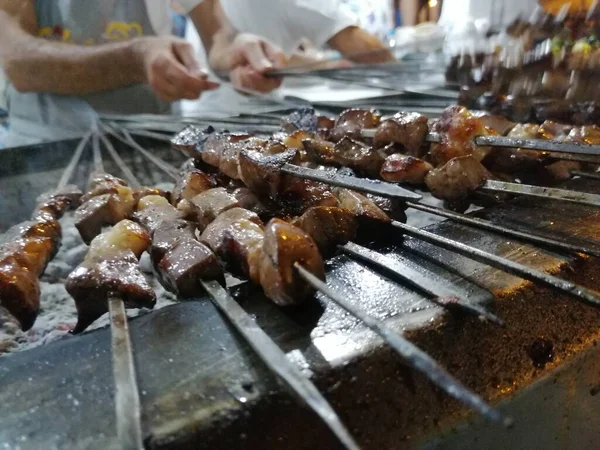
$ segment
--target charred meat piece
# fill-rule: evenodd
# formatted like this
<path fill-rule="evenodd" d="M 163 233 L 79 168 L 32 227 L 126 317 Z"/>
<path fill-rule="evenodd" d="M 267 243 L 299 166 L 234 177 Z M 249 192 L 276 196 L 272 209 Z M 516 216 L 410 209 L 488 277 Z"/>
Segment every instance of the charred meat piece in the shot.
<path fill-rule="evenodd" d="M 482 122 L 471 114 L 466 108 L 459 106 L 453 106 L 445 109 L 440 118 L 433 126 L 433 131 L 441 134 L 441 142 L 431 145 L 429 154 L 434 165 L 439 166 L 445 164 L 453 158 L 472 155 L 477 161 L 481 161 L 490 150 L 490 147 L 478 147 L 472 140 L 477 136 L 493 135 L 494 133 L 485 127 Z"/>
<path fill-rule="evenodd" d="M 387 215 L 393 220 L 405 223 L 407 219 L 406 213 L 405 212 L 408 207 L 402 200 L 383 197 L 377 196 L 370 194 L 364 195 Z"/>
<path fill-rule="evenodd" d="M 345 137 L 348 137 L 360 140 L 362 136 L 361 132 L 364 129 L 376 128 L 379 124 L 381 117 L 380 115 L 372 110 L 358 109 L 349 109 L 342 112 L 338 117 L 333 128 L 329 131 L 329 136 L 332 141 L 336 142 Z"/>
<path fill-rule="evenodd" d="M 203 289 L 198 281 L 201 279 L 213 279 L 222 277 L 222 269 L 214 253 L 205 245 L 199 242 L 194 237 L 185 237 L 177 240 L 164 255 L 158 264 L 158 273 L 162 283 L 166 288 L 183 298 L 188 298 L 203 295 Z"/>
<path fill-rule="evenodd" d="M 82 195 L 83 195 L 80 189 L 74 185 L 67 185 L 62 188 L 47 192 L 38 197 L 36 201 L 38 205 L 33 215 L 35 217 L 38 212 L 43 211 L 51 213 L 56 220 L 60 219 L 64 213 L 69 208 L 76 208 L 80 204 Z"/>
<path fill-rule="evenodd" d="M 544 139 L 564 141 L 567 137 L 573 127 L 570 125 L 566 125 L 551 121 L 552 120 L 545 120 L 540 126 L 538 130 L 539 136 Z"/>
<path fill-rule="evenodd" d="M 356 217 L 373 221 L 385 223 L 391 222 L 391 220 L 373 201 L 359 193 L 345 189 L 336 189 L 335 191 L 340 207 L 349 211 Z"/>
<path fill-rule="evenodd" d="M 120 187 L 117 194 L 105 194 L 91 198 L 81 205 L 75 212 L 75 225 L 85 243 L 89 244 L 93 238 L 101 233 L 102 227 L 112 225 L 130 216 L 135 205 L 135 201 L 132 190 L 126 187 Z"/>
<path fill-rule="evenodd" d="M 542 152 L 533 150 L 527 150 L 519 148 L 512 149 L 506 148 L 494 148 L 484 159 L 482 162 L 485 166 L 495 171 L 512 173 L 521 172 L 535 168 L 542 165 L 546 159 L 546 155 Z M 540 138 L 539 131 L 539 126 L 535 124 L 517 124 L 508 132 L 508 137 L 531 139 L 535 139 Z"/>
<path fill-rule="evenodd" d="M 392 118 L 382 121 L 378 127 L 373 138 L 373 143 L 375 147 L 383 147 L 391 143 L 400 144 L 412 155 L 420 157 L 425 153 L 422 150 L 425 139 L 429 130 L 428 123 L 428 118 L 418 113 L 412 112 L 400 112 L 395 114 Z"/>
<path fill-rule="evenodd" d="M 162 221 L 152 234 L 152 242 L 150 252 L 151 259 L 154 264 L 156 264 L 161 261 L 164 256 L 178 240 L 190 238 L 195 240 L 195 236 L 196 225 L 192 222 L 179 219 L 171 220 Z"/>
<path fill-rule="evenodd" d="M 571 172 L 576 171 L 583 169 L 581 163 L 574 161 L 561 160 L 553 163 L 546 166 L 545 169 L 552 178 L 557 181 L 566 181 L 572 177 Z"/>
<path fill-rule="evenodd" d="M 178 205 L 180 201 L 184 199 L 189 200 L 195 196 L 211 188 L 215 187 L 215 181 L 203 172 L 197 169 L 193 169 L 180 176 L 174 186 L 171 198 L 171 201 L 174 206 Z"/>
<path fill-rule="evenodd" d="M 200 241 L 204 243 L 216 253 L 232 272 L 249 276 L 253 282 L 258 283 L 258 276 L 256 260 L 261 250 L 264 232 L 262 222 L 256 214 L 241 208 L 233 208 L 218 216 L 204 231 L 200 237 Z"/>
<path fill-rule="evenodd" d="M 142 198 L 150 196 L 157 196 L 165 198 L 167 200 L 169 200 L 171 196 L 170 193 L 161 189 L 152 187 L 143 187 L 136 190 L 133 194 L 136 205 Z"/>
<path fill-rule="evenodd" d="M 419 185 L 424 183 L 425 175 L 434 168 L 427 162 L 413 156 L 398 154 L 393 154 L 386 158 L 380 170 L 380 177 L 384 180 L 390 182 L 406 183 Z"/>
<path fill-rule="evenodd" d="M 569 133 L 566 139 L 571 142 L 576 142 L 594 145 L 600 145 L 600 128 L 596 125 L 583 125 L 585 126 L 574 127 Z"/>
<path fill-rule="evenodd" d="M 504 136 L 518 124 L 500 115 L 494 115 L 487 113 L 478 113 L 472 112 L 473 116 L 480 120 L 483 125 L 487 128 L 491 130 L 498 135 Z"/>
<path fill-rule="evenodd" d="M 79 333 L 83 331 L 92 323 L 108 311 L 108 300 L 111 295 L 116 295 L 124 301 L 126 308 L 153 308 L 156 302 L 155 294 L 138 266 L 138 261 L 132 251 L 124 251 L 108 258 L 100 260 L 87 260 L 71 273 L 66 282 L 66 289 L 75 301 L 78 314 L 78 322 L 72 333 Z"/>
<path fill-rule="evenodd" d="M 138 211 L 133 214 L 132 220 L 140 224 L 152 233 L 158 228 L 162 221 L 167 220 L 172 220 L 183 219 L 186 215 L 181 211 L 171 205 L 167 200 L 162 197 L 154 196 L 149 196 L 140 200 L 138 204 Z"/>
<path fill-rule="evenodd" d="M 285 209 L 294 214 L 300 214 L 310 207 L 317 206 L 338 206 L 338 201 L 327 185 L 309 180 L 287 175 L 283 179 L 280 191 L 275 201 Z"/>
<path fill-rule="evenodd" d="M 301 130 L 309 132 L 316 132 L 319 124 L 319 118 L 313 108 L 309 107 L 300 108 L 283 117 L 282 122 L 282 128 L 285 132 L 292 133 L 297 130 Z"/>
<path fill-rule="evenodd" d="M 91 175 L 88 187 L 88 191 L 80 198 L 80 202 L 83 204 L 92 198 L 97 196 L 109 193 L 118 193 L 120 188 L 127 188 L 127 184 L 124 180 L 109 174 L 103 172 L 99 172 Z"/>
<path fill-rule="evenodd" d="M 17 319 L 20 324 L 23 331 L 29 330 L 33 325 L 39 311 L 40 305 L 40 290 L 39 281 L 36 274 L 24 268 L 10 255 L 2 255 L 0 250 L 0 305 L 8 311 L 11 315 Z"/>
<path fill-rule="evenodd" d="M 322 253 L 327 253 L 335 250 L 337 245 L 343 245 L 355 238 L 357 230 L 357 225 L 355 217 L 349 210 L 338 207 L 311 207 L 304 214 L 293 221 L 293 224 L 307 233 L 315 242 Z"/>
<path fill-rule="evenodd" d="M 259 198 L 256 194 L 246 187 L 241 187 L 234 190 L 232 194 L 238 202 L 240 207 L 251 211 L 262 217 L 262 216 L 267 215 L 277 210 L 277 207 L 268 200 L 264 198 Z"/>
<path fill-rule="evenodd" d="M 386 154 L 382 150 L 370 147 L 363 143 L 344 136 L 340 141 L 335 144 L 320 140 L 310 139 L 303 141 L 307 154 L 310 160 L 329 165 L 348 167 L 354 170 L 373 176 L 377 176 L 385 158 Z"/>
<path fill-rule="evenodd" d="M 281 153 L 273 155 L 264 155 L 261 151 L 245 149 L 240 152 L 239 157 L 239 170 L 240 178 L 249 189 L 259 195 L 276 199 L 281 188 L 282 179 L 286 176 L 280 172 L 280 168 L 284 165 L 293 161 L 297 153 L 296 149 L 289 149 Z"/>
<path fill-rule="evenodd" d="M 459 200 L 466 197 L 477 189 L 485 181 L 492 176 L 483 165 L 473 156 L 465 156 L 452 159 L 443 166 L 430 171 L 425 179 L 425 183 L 433 195 L 439 198 L 452 201 Z"/>
<path fill-rule="evenodd" d="M 182 152 L 187 156 L 191 158 L 197 157 L 197 146 L 202 144 L 214 131 L 214 128 L 210 127 L 203 129 L 194 125 L 188 125 L 171 140 L 172 147 Z"/>
<path fill-rule="evenodd" d="M 324 130 L 328 130 L 332 129 L 335 125 L 335 120 L 330 118 L 331 117 L 323 116 L 318 116 L 317 119 L 317 129 L 321 131 Z"/>
<path fill-rule="evenodd" d="M 98 318 L 108 311 L 108 298 L 114 294 L 123 300 L 126 308 L 152 308 L 156 302 L 156 296 L 138 266 L 138 260 L 141 254 L 150 245 L 150 235 L 143 227 L 128 220 L 123 220 L 108 231 L 96 237 L 90 245 L 90 249 L 83 263 L 69 275 L 65 287 L 75 301 L 78 314 L 78 322 L 73 332 L 77 333 L 82 331 Z"/>
<path fill-rule="evenodd" d="M 264 246 L 259 259 L 260 263 L 260 283 L 268 297 L 277 304 L 283 306 L 300 304 L 314 294 L 313 290 L 297 273 L 294 267 L 295 262 L 300 264 L 314 275 L 323 280 L 325 279 L 323 260 L 314 241 L 301 229 L 279 219 L 273 219 L 267 224 L 264 234 Z"/>
<path fill-rule="evenodd" d="M 194 212 L 193 219 L 198 225 L 198 229 L 202 231 L 221 214 L 233 208 L 241 207 L 235 196 L 227 192 L 224 188 L 220 187 L 207 190 L 191 199 L 190 203 Z"/>
<path fill-rule="evenodd" d="M 251 137 L 249 134 L 219 133 L 214 133 L 207 137 L 207 138 L 201 146 L 200 159 L 206 163 L 214 167 L 221 168 L 221 162 L 224 157 L 223 155 L 227 155 L 225 159 L 229 158 L 232 155 L 237 155 L 241 147 L 239 143 Z M 232 178 L 238 178 L 236 172 Z"/>

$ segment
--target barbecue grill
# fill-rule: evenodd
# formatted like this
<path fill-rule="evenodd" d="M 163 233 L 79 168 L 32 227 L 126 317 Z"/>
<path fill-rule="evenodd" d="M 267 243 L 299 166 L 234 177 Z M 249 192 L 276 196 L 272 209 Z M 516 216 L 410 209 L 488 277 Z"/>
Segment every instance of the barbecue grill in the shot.
<path fill-rule="evenodd" d="M 417 239 L 393 232 L 370 246 L 377 251 L 445 286 L 473 304 L 485 307 L 504 320 L 505 328 L 435 304 L 422 292 L 399 281 L 397 277 L 339 254 L 328 261 L 328 283 L 349 298 L 359 300 L 361 309 L 376 317 L 426 351 L 471 389 L 493 403 L 501 402 L 500 410 L 516 421 L 511 430 L 475 417 L 412 369 L 362 324 L 319 293 L 320 304 L 289 311 L 274 306 L 254 287 L 242 282 L 231 289 L 240 304 L 303 371 L 312 378 L 363 448 L 397 448 L 412 446 L 449 448 L 482 447 L 486 448 L 527 447 L 592 446 L 598 438 L 600 403 L 596 340 L 599 336 L 600 311 L 556 291 L 536 285 Z M 170 306 L 129 321 L 143 413 L 142 420 L 145 443 L 150 448 L 336 448 L 340 445 L 316 415 L 290 395 L 207 298 Z M 0 440 L 12 448 L 118 448 L 114 409 L 114 385 L 111 366 L 110 331 L 104 328 L 78 336 L 66 336 L 57 342 L 3 358 L 0 364 L 0 395 L 3 401 Z M 56 185 L 78 142 L 68 141 L 0 152 L 0 231 L 29 216 L 38 194 Z M 518 200 L 473 213 L 493 222 L 599 249 L 598 208 L 548 200 Z M 547 250 L 507 237 L 448 221 L 429 227 L 432 232 L 599 290 L 596 259 L 581 255 Z M 124 163 L 145 186 L 171 181 L 142 154 L 118 141 L 113 142 Z M 158 140 L 135 137 L 140 145 L 174 166 L 183 162 L 183 157 Z M 92 152 L 84 152 L 82 162 L 73 179 L 83 187 L 93 165 Z M 598 194 L 597 180 L 575 178 L 564 187 Z M 122 176 L 122 168 L 109 157 L 104 162 L 107 172 Z"/>

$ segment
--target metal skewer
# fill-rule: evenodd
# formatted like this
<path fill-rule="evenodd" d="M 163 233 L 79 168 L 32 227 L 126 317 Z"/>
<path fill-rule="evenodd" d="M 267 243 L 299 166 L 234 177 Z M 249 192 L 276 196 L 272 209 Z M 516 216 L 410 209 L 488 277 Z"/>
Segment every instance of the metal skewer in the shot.
<path fill-rule="evenodd" d="M 281 167 L 281 171 L 288 174 L 334 186 L 348 188 L 381 196 L 406 200 L 419 200 L 422 196 L 409 190 L 402 188 L 396 184 L 389 183 L 377 180 L 348 176 L 333 172 L 324 172 L 320 170 L 302 167 L 286 163 Z"/>
<path fill-rule="evenodd" d="M 445 308 L 452 308 L 459 309 L 467 313 L 487 320 L 502 327 L 505 323 L 495 315 L 489 312 L 479 305 L 470 303 L 464 299 L 450 288 L 427 277 L 421 272 L 410 267 L 405 258 L 398 255 L 393 259 L 384 255 L 361 246 L 354 243 L 349 243 L 342 246 L 337 246 L 340 250 L 349 255 L 368 262 L 376 266 L 380 269 L 402 279 L 406 283 L 429 296 L 431 301 Z"/>
<path fill-rule="evenodd" d="M 600 162 L 600 146 L 589 144 L 540 139 L 530 139 L 502 136 L 476 136 L 473 140 L 476 145 L 481 146 L 488 146 L 504 148 L 518 148 L 535 150 L 552 153 L 563 153 L 573 155 L 578 155 L 595 156 L 596 158 L 591 160 L 585 159 L 586 162 Z M 439 133 L 431 132 L 427 134 L 425 141 L 432 143 L 440 143 L 442 138 Z M 363 129 L 361 133 L 363 137 L 371 138 L 375 135 L 376 129 Z"/>
<path fill-rule="evenodd" d="M 93 133 L 91 132 L 86 133 L 79 143 L 75 150 L 74 154 L 69 163 L 63 172 L 59 181 L 57 185 L 57 189 L 60 189 L 66 186 L 71 178 L 74 171 L 89 140 Z"/>
<path fill-rule="evenodd" d="M 115 385 L 115 404 L 117 431 L 119 442 L 123 450 L 139 450 L 144 448 L 141 427 L 141 407 L 138 387 L 133 360 L 133 351 L 129 333 L 126 310 L 123 300 L 115 295 L 111 295 L 108 300 L 112 340 L 111 345 L 113 364 L 113 373 Z M 133 187 L 141 186 L 137 179 L 126 166 L 124 162 L 116 152 L 106 137 L 101 133 L 93 133 L 93 152 L 94 172 L 99 173 L 105 172 L 99 142 L 101 138 L 110 155 L 130 179 L 128 180 Z"/>
<path fill-rule="evenodd" d="M 117 297 L 112 297 L 108 299 L 111 329 L 111 343 L 113 366 L 113 373 L 115 385 L 115 402 L 117 429 L 117 433 L 122 450 L 139 450 L 144 449 L 141 426 L 141 407 L 137 383 L 131 343 L 128 326 L 127 316 L 123 301 Z"/>
<path fill-rule="evenodd" d="M 530 231 L 526 232 L 516 230 L 501 226 L 486 220 L 428 205 L 421 203 L 407 202 L 407 205 L 411 208 L 450 219 L 456 222 L 475 227 L 487 230 L 503 235 L 514 237 L 521 240 L 541 245 L 546 247 L 571 253 L 582 253 L 594 256 L 600 257 L 600 248 L 595 248 L 588 246 L 574 244 L 538 235 Z"/>
<path fill-rule="evenodd" d="M 594 172 L 586 172 L 575 170 L 570 172 L 572 176 L 577 176 L 596 180 L 600 180 L 600 173 Z"/>
<path fill-rule="evenodd" d="M 479 189 L 486 191 L 508 193 L 534 197 L 558 200 L 591 206 L 600 207 L 600 195 L 576 191 L 553 188 L 506 182 L 494 180 L 486 180 Z"/>
<path fill-rule="evenodd" d="M 449 395 L 459 400 L 492 421 L 508 426 L 512 423 L 511 419 L 503 417 L 499 411 L 491 407 L 480 397 L 465 387 L 426 353 L 420 349 L 390 328 L 381 321 L 367 314 L 353 304 L 347 301 L 345 297 L 337 293 L 326 284 L 303 267 L 299 263 L 295 263 L 295 267 L 301 277 L 315 289 L 328 297 L 335 303 L 349 313 L 360 320 L 376 333 L 402 357 L 410 367 L 420 372 Z"/>
<path fill-rule="evenodd" d="M 273 372 L 306 404 L 319 416 L 337 437 L 347 450 L 360 449 L 335 412 L 310 380 L 291 362 L 277 345 L 237 303 L 217 281 L 201 281 L 202 286 L 209 294 L 214 303 L 240 333 L 268 367 Z"/>
<path fill-rule="evenodd" d="M 392 225 L 407 234 L 432 244 L 438 246 L 501 270 L 513 275 L 557 289 L 585 303 L 598 307 L 600 307 L 600 294 L 584 287 L 543 272 L 533 269 L 508 259 L 450 239 L 396 221 L 392 221 Z"/>

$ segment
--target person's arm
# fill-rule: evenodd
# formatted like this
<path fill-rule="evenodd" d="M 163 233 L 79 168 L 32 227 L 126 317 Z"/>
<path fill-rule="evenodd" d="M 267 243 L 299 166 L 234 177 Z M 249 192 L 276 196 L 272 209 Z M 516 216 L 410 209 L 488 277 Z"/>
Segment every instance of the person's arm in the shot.
<path fill-rule="evenodd" d="M 267 92 L 276 88 L 281 84 L 281 80 L 264 76 L 267 71 L 285 65 L 285 55 L 277 48 L 263 39 L 253 35 L 237 32 L 230 24 L 218 0 L 204 0 L 190 11 L 189 14 L 200 36 L 206 51 L 210 67 L 217 73 L 227 73 L 234 86 L 261 92 Z"/>
<path fill-rule="evenodd" d="M 160 98 L 170 101 L 185 98 L 197 98 L 202 90 L 214 88 L 216 84 L 206 81 L 206 74 L 201 72 L 190 45 L 184 41 L 174 38 L 144 37 L 124 42 L 86 46 L 50 41 L 37 37 L 37 20 L 32 0 L 0 0 L 0 63 L 10 81 L 18 91 L 81 95 L 103 91 L 140 83 L 149 83 Z"/>
<path fill-rule="evenodd" d="M 328 42 L 330 46 L 338 51 L 347 59 L 353 62 L 360 63 L 379 63 L 395 61 L 396 60 L 390 50 L 376 37 L 370 34 L 361 28 L 356 26 L 349 26 L 335 34 Z"/>

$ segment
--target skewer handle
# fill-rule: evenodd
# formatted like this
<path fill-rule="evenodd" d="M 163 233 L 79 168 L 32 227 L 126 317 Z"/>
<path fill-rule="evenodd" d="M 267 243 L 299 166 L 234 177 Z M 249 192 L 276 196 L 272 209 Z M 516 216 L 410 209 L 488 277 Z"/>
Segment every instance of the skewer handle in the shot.
<path fill-rule="evenodd" d="M 109 300 L 109 308 L 112 340 L 113 370 L 115 386 L 115 401 L 118 439 L 122 450 L 144 450 L 141 426 L 141 408 L 133 358 L 132 348 L 124 302 L 119 298 L 112 296 Z"/>

